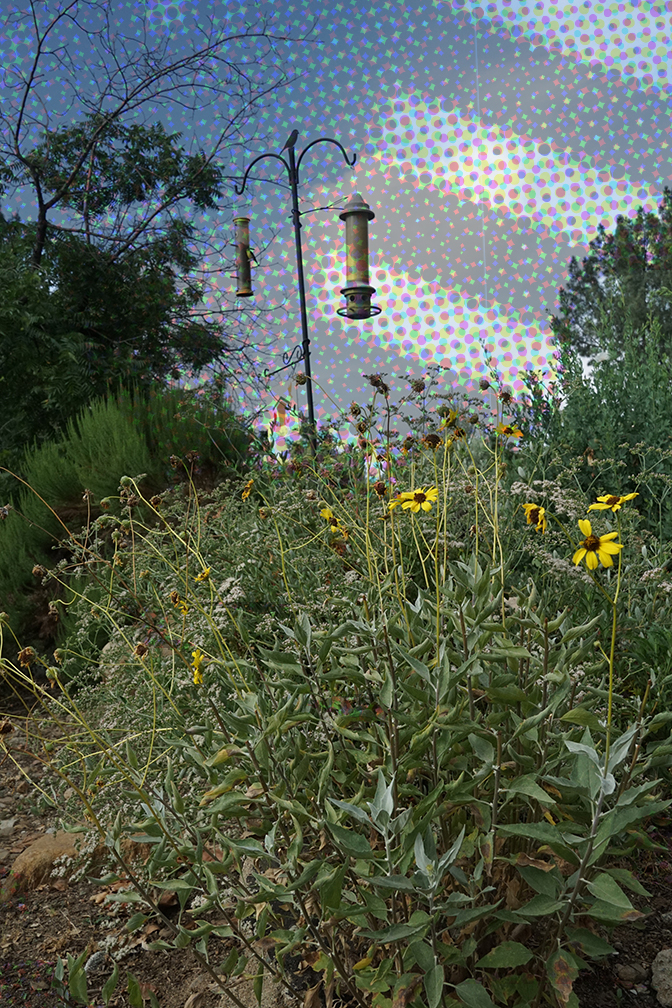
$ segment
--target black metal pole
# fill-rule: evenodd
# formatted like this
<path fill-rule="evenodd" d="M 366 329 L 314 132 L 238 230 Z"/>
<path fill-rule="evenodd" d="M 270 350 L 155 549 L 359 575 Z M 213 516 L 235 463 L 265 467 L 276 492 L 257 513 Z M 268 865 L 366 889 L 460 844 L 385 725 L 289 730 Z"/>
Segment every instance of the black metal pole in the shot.
<path fill-rule="evenodd" d="M 310 343 L 308 327 L 305 282 L 303 265 L 300 215 L 298 199 L 298 175 L 295 160 L 294 144 L 288 147 L 289 165 L 289 174 L 292 196 L 292 209 L 296 250 L 302 335 L 303 359 L 305 370 L 307 399 L 309 423 L 309 438 L 312 450 L 314 455 L 317 447 L 317 433 L 314 407 L 310 353 Z"/>
<path fill-rule="evenodd" d="M 307 313 L 305 283 L 302 254 L 300 213 L 298 203 L 299 169 L 302 158 L 315 145 L 322 142 L 328 142 L 338 147 L 342 153 L 346 163 L 350 168 L 355 164 L 356 154 L 351 162 L 344 148 L 339 142 L 331 138 L 323 137 L 311 142 L 303 150 L 296 162 L 294 149 L 299 133 L 295 128 L 282 150 L 288 150 L 289 164 L 281 155 L 270 153 L 261 155 L 254 159 L 246 170 L 241 185 L 235 187 L 236 194 L 243 195 L 250 171 L 257 163 L 267 158 L 279 160 L 288 171 L 292 197 L 292 211 L 295 238 L 302 336 L 302 358 L 305 362 L 306 388 L 309 420 L 309 440 L 314 454 L 317 446 L 317 432 L 314 408 Z"/>

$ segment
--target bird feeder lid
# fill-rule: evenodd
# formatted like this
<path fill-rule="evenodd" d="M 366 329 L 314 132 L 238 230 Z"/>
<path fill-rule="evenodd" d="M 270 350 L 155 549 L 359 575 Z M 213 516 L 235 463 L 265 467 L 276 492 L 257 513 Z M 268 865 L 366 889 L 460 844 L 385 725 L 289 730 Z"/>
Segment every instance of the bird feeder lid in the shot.
<path fill-rule="evenodd" d="M 367 215 L 367 219 L 370 220 L 374 218 L 375 214 L 370 208 L 369 204 L 365 202 L 359 193 L 354 193 L 344 208 L 342 213 L 339 215 L 341 220 L 345 220 L 349 215 L 357 213 L 362 213 Z"/>

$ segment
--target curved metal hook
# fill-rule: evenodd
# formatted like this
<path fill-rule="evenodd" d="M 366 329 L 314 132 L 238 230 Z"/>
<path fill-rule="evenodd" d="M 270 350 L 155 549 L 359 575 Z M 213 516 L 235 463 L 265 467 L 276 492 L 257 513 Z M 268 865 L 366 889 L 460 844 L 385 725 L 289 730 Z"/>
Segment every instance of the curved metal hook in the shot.
<path fill-rule="evenodd" d="M 289 173 L 291 173 L 289 165 L 282 156 L 272 153 L 266 153 L 257 157 L 248 167 L 246 171 L 240 188 L 235 185 L 235 191 L 238 196 L 243 194 L 248 176 L 251 170 L 257 163 L 265 158 L 274 158 L 281 161 Z"/>
<path fill-rule="evenodd" d="M 322 142 L 327 142 L 335 144 L 341 151 L 344 157 L 346 164 L 350 167 L 354 166 L 357 154 L 354 152 L 352 161 L 350 161 L 346 152 L 342 145 L 337 141 L 331 138 L 318 138 L 317 140 L 313 141 L 304 148 L 299 157 L 296 164 L 297 182 L 298 184 L 298 174 L 301 161 L 303 157 L 312 146 Z"/>

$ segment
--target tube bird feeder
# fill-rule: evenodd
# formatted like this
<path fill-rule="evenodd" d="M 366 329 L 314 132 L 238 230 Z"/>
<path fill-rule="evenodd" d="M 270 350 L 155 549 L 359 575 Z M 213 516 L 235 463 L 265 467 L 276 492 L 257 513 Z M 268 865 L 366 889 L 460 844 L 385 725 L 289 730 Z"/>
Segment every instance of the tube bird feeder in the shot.
<path fill-rule="evenodd" d="M 249 228 L 250 217 L 243 213 L 241 213 L 233 219 L 236 227 L 236 242 L 237 254 L 236 258 L 237 268 L 237 284 L 236 297 L 252 297 L 254 293 L 251 284 L 251 258 Z"/>
<path fill-rule="evenodd" d="M 338 315 L 352 319 L 367 319 L 381 312 L 381 308 L 371 304 L 371 297 L 375 292 L 369 281 L 368 222 L 375 218 L 375 214 L 359 193 L 354 193 L 339 216 L 345 221 L 346 237 L 346 286 L 341 291 L 347 301 L 345 307 L 338 310 Z"/>

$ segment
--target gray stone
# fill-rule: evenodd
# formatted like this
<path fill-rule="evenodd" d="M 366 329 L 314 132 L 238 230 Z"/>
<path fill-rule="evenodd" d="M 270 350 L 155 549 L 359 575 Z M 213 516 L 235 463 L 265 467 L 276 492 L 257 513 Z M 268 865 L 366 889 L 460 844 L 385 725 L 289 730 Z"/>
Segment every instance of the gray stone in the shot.
<path fill-rule="evenodd" d="M 660 951 L 654 960 L 652 966 L 652 986 L 656 992 L 659 1003 L 666 1008 L 672 1008 L 672 949 L 667 948 Z"/>
<path fill-rule="evenodd" d="M 0 820 L 0 837 L 7 837 L 11 835 L 13 831 L 14 825 L 16 818 L 15 817 L 7 819 Z"/>

